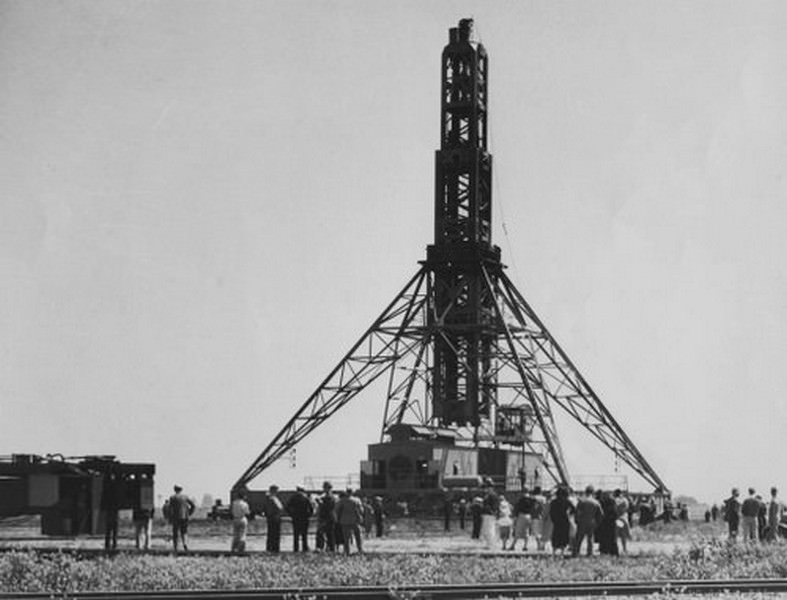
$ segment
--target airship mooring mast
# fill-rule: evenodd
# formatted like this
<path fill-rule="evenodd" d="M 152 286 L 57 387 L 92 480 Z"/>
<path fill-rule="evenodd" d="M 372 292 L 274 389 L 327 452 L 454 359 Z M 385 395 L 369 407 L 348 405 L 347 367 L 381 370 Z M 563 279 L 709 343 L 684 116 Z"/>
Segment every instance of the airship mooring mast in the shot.
<path fill-rule="evenodd" d="M 242 488 L 377 379 L 387 379 L 387 395 L 379 442 L 389 440 L 396 427 L 406 424 L 440 435 L 450 432 L 457 447 L 482 448 L 505 448 L 539 457 L 545 473 L 556 483 L 571 483 L 553 417 L 555 410 L 565 411 L 645 481 L 659 491 L 667 488 L 504 272 L 499 246 L 492 245 L 492 157 L 488 151 L 488 57 L 483 45 L 472 40 L 472 20 L 466 19 L 450 30 L 449 42 L 442 53 L 441 142 L 435 157 L 434 239 L 416 273 L 239 479 L 234 489 Z"/>

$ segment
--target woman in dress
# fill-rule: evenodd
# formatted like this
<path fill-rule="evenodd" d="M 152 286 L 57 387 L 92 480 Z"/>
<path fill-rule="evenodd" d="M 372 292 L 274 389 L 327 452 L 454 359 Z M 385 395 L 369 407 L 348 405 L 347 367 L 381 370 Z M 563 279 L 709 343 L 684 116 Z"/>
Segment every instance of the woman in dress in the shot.
<path fill-rule="evenodd" d="M 569 494 L 568 489 L 564 486 L 560 486 L 557 491 L 555 499 L 550 503 L 549 510 L 549 514 L 552 526 L 551 542 L 554 554 L 559 551 L 563 554 L 566 548 L 570 548 L 570 516 L 574 511 L 574 507 L 569 500 Z"/>

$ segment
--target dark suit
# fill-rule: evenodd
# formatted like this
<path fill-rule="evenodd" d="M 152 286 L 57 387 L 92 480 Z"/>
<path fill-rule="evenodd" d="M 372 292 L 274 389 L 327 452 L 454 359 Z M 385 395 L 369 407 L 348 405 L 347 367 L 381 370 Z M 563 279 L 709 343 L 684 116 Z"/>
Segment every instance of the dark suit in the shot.
<path fill-rule="evenodd" d="M 283 511 L 283 506 L 278 497 L 274 494 L 269 494 L 266 498 L 264 509 L 267 527 L 266 548 L 268 552 L 278 553 L 280 550 L 281 524 L 281 519 Z"/>
<path fill-rule="evenodd" d="M 308 529 L 309 519 L 313 513 L 313 507 L 309 499 L 303 491 L 297 491 L 294 495 L 290 497 L 286 505 L 286 509 L 292 519 L 293 535 L 293 552 L 299 552 L 299 544 L 304 552 L 308 551 Z"/>

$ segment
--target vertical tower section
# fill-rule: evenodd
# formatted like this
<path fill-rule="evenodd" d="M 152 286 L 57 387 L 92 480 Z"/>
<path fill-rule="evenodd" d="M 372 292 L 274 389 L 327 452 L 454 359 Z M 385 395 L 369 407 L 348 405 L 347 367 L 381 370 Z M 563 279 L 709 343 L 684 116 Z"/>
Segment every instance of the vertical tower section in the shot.
<path fill-rule="evenodd" d="M 450 42 L 442 52 L 441 147 L 436 153 L 435 228 L 435 246 L 441 246 L 468 243 L 491 248 L 492 192 L 491 187 L 492 161 L 487 149 L 488 55 L 481 44 L 471 42 L 472 20 L 464 18 L 457 28 L 450 28 Z"/>
<path fill-rule="evenodd" d="M 483 281 L 482 264 L 494 278 L 500 270 L 500 249 L 492 245 L 492 158 L 487 149 L 488 83 L 488 56 L 483 46 L 471 40 L 473 20 L 463 18 L 457 28 L 450 29 L 448 45 L 443 50 L 441 64 L 441 147 L 436 153 L 435 172 L 435 241 L 427 249 L 426 268 L 432 272 L 433 292 L 428 326 L 435 332 L 432 381 L 432 416 L 441 425 L 480 425 L 483 418 L 490 418 L 495 401 L 495 385 L 491 359 L 496 338 L 495 323 L 495 300 Z"/>

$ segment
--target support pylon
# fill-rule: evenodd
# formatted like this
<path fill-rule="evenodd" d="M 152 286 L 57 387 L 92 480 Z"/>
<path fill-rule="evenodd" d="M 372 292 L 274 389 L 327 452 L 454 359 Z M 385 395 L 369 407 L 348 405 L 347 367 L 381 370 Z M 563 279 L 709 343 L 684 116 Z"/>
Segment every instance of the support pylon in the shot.
<path fill-rule="evenodd" d="M 487 149 L 488 59 L 484 46 L 471 40 L 472 20 L 464 19 L 452 30 L 442 56 L 441 147 L 436 153 L 435 202 L 435 243 L 427 247 L 427 256 L 416 273 L 233 486 L 241 489 L 376 380 L 387 377 L 387 396 L 379 441 L 384 442 L 392 425 L 413 424 L 436 428 L 449 428 L 458 434 L 457 443 L 477 447 L 518 448 L 540 456 L 548 476 L 556 483 L 570 484 L 571 480 L 560 444 L 553 413 L 559 409 L 568 414 L 654 488 L 665 492 L 667 488 L 507 276 L 497 246 L 492 245 L 492 158 Z"/>

